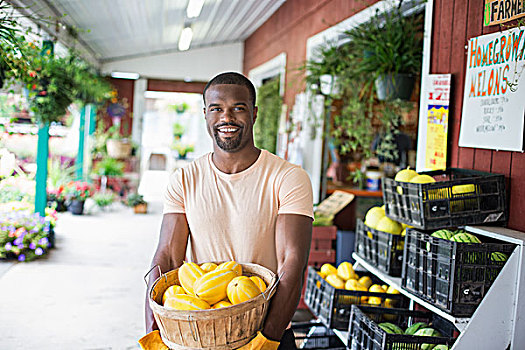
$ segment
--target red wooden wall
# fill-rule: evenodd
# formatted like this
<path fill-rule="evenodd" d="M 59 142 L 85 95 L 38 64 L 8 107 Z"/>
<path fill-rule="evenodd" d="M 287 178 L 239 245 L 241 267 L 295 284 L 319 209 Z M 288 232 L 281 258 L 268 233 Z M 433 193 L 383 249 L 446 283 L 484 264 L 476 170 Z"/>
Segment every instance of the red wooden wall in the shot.
<path fill-rule="evenodd" d="M 510 178 L 510 213 L 509 228 L 525 232 L 525 154 L 518 152 L 496 151 L 481 149 L 458 147 L 458 143 L 462 109 L 465 70 L 467 54 L 466 47 L 469 38 L 499 31 L 505 29 L 498 25 L 489 27 L 483 27 L 483 16 L 484 0 L 434 0 L 433 28 L 432 37 L 431 73 L 452 73 L 453 80 L 449 121 L 448 163 L 449 167 L 455 167 L 480 170 L 503 174 Z"/>

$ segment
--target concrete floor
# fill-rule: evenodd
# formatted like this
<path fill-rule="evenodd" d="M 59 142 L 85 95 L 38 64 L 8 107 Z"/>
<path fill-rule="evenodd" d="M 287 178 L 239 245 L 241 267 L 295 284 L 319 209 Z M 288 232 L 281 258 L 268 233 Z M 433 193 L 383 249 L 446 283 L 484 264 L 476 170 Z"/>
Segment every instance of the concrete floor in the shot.
<path fill-rule="evenodd" d="M 149 213 L 145 215 L 134 214 L 130 208 L 118 206 L 110 211 L 91 215 L 74 216 L 68 213 L 60 214 L 56 230 L 56 248 L 43 258 L 27 263 L 0 262 L 0 350 L 40 349 L 67 350 L 140 349 L 137 341 L 144 333 L 144 301 L 146 286 L 143 278 L 146 273 L 156 246 L 160 229 L 162 204 L 159 200 L 149 203 Z M 311 318 L 310 312 L 304 310 L 295 314 L 294 321 L 305 321 Z"/>
<path fill-rule="evenodd" d="M 137 341 L 144 333 L 144 299 L 146 287 L 143 277 L 147 271 L 157 242 L 161 219 L 161 203 L 150 203 L 150 213 L 143 215 L 133 214 L 130 208 L 119 206 L 111 211 L 93 215 L 73 216 L 68 213 L 61 214 L 56 229 L 56 247 L 44 258 L 27 263 L 0 262 L 0 350 L 38 349 L 139 349 Z"/>

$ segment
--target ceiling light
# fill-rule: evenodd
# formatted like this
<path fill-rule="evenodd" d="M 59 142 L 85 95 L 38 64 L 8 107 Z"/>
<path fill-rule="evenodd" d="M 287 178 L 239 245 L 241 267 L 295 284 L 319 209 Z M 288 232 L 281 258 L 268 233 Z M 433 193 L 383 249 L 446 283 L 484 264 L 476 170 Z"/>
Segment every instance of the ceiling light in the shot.
<path fill-rule="evenodd" d="M 140 76 L 138 73 L 128 72 L 112 72 L 111 75 L 112 78 L 129 79 L 137 80 Z"/>
<path fill-rule="evenodd" d="M 191 27 L 187 27 L 182 30 L 179 40 L 178 47 L 180 51 L 184 51 L 189 49 L 191 42 L 193 33 Z"/>
<path fill-rule="evenodd" d="M 203 6 L 204 2 L 204 0 L 189 0 L 188 3 L 186 12 L 188 18 L 194 18 L 199 16 Z"/>

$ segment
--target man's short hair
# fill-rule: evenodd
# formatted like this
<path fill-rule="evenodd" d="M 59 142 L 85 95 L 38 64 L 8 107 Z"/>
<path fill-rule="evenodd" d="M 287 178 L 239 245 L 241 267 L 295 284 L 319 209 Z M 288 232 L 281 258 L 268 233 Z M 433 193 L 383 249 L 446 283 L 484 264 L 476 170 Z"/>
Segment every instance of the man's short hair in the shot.
<path fill-rule="evenodd" d="M 248 78 L 241 74 L 236 72 L 225 72 L 227 73 L 222 73 L 216 76 L 209 81 L 206 85 L 203 92 L 203 97 L 204 103 L 206 106 L 205 95 L 207 90 L 210 86 L 222 84 L 230 84 L 243 86 L 247 88 L 249 92 L 252 102 L 255 107 L 256 99 L 256 93 L 255 88 L 251 81 Z"/>

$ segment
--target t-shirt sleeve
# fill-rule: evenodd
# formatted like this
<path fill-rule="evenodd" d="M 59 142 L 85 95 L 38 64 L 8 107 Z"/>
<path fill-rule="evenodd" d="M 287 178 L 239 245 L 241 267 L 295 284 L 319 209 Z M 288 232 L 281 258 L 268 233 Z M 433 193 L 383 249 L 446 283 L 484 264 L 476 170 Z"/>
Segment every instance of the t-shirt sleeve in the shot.
<path fill-rule="evenodd" d="M 278 214 L 296 214 L 303 215 L 314 218 L 313 211 L 313 193 L 310 179 L 306 171 L 299 167 L 294 167 L 285 174 L 279 189 L 279 205 Z"/>
<path fill-rule="evenodd" d="M 178 169 L 170 176 L 167 188 L 165 192 L 164 199 L 164 203 L 163 214 L 172 213 L 185 213 L 184 197 L 183 184 L 183 172 L 182 168 Z"/>

